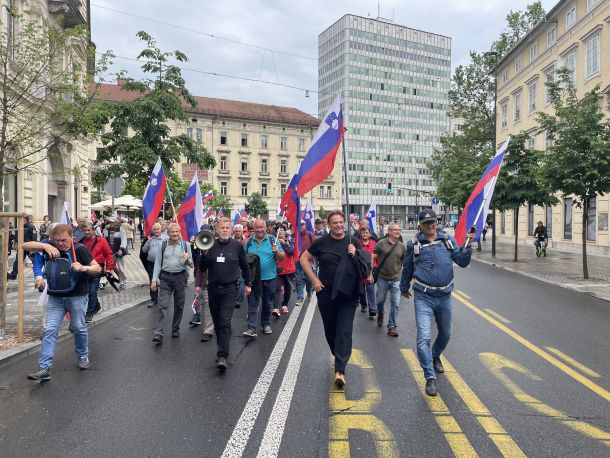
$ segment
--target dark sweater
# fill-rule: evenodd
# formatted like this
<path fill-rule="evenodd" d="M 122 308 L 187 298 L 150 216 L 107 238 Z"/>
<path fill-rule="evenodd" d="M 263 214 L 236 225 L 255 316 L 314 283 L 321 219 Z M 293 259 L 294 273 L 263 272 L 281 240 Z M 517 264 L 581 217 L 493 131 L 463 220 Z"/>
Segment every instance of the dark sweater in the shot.
<path fill-rule="evenodd" d="M 198 278 L 204 271 L 208 271 L 208 286 L 223 285 L 237 282 L 241 275 L 246 285 L 250 285 L 250 273 L 244 249 L 241 243 L 233 239 L 229 239 L 227 242 L 223 243 L 216 239 L 213 246 L 208 250 L 207 255 L 203 252 L 199 261 Z M 224 258 L 224 262 L 218 262 L 218 258 Z M 199 283 L 195 286 L 201 286 Z"/>

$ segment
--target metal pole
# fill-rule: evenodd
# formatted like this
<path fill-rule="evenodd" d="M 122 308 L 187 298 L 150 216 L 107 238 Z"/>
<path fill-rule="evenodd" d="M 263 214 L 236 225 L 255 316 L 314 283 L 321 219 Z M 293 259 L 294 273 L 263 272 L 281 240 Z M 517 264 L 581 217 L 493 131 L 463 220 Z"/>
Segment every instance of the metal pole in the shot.
<path fill-rule="evenodd" d="M 495 55 L 494 76 L 494 104 L 493 133 L 493 150 L 495 154 L 497 142 L 497 112 L 496 114 L 497 106 L 497 75 L 498 55 L 496 51 Z M 492 205 L 492 257 L 496 257 L 496 232 L 495 201 Z M 486 225 L 486 218 L 485 223 Z"/>
<path fill-rule="evenodd" d="M 347 169 L 348 169 L 347 157 L 345 149 L 345 134 L 342 143 L 343 166 L 344 178 L 344 184 L 346 204 L 346 212 L 345 212 L 347 220 L 348 232 L 348 236 L 351 236 L 351 226 L 349 220 L 349 210 L 350 206 L 349 201 L 349 190 Z"/>
<path fill-rule="evenodd" d="M 20 216 L 18 219 L 18 241 L 17 239 L 18 247 L 17 253 L 18 261 L 18 277 L 17 275 L 18 286 L 18 342 L 22 342 L 24 338 L 24 261 L 23 257 L 24 251 L 23 252 L 24 234 L 25 229 L 24 226 L 24 217 Z"/>

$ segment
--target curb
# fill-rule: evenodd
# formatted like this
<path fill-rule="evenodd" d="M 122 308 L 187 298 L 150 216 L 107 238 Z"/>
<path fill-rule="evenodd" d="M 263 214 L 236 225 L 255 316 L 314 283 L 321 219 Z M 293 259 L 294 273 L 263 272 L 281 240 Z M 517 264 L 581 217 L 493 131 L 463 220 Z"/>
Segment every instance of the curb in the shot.
<path fill-rule="evenodd" d="M 589 291 L 584 291 L 569 285 L 563 283 L 541 278 L 531 277 L 522 271 L 517 268 L 515 268 L 490 261 L 476 258 L 473 257 L 472 260 L 501 269 L 509 271 L 520 275 L 527 276 L 535 280 L 570 290 L 577 293 L 587 295 L 604 301 L 610 303 L 610 297 L 606 296 L 601 296 Z"/>
<path fill-rule="evenodd" d="M 0 368 L 4 367 L 38 352 L 41 344 L 41 340 L 20 344 L 12 349 L 0 352 Z M 92 322 L 87 324 L 87 328 L 90 329 L 105 322 L 114 317 L 124 313 L 129 310 L 140 305 L 146 304 L 151 299 L 147 297 L 146 299 L 139 299 L 116 307 L 106 312 L 104 312 Z M 59 332 L 57 343 L 63 342 L 72 336 L 72 333 L 66 329 Z"/>

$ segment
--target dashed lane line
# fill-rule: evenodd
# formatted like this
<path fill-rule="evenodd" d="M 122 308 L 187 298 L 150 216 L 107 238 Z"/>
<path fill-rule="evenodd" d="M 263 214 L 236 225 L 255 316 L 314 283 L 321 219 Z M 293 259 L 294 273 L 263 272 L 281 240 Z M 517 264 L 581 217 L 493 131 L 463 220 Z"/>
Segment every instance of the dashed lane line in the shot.
<path fill-rule="evenodd" d="M 562 352 L 559 349 L 551 347 L 545 347 L 545 349 L 554 354 L 568 363 L 586 375 L 590 377 L 596 378 L 600 378 L 601 375 L 588 367 Z"/>
<path fill-rule="evenodd" d="M 247 402 L 228 442 L 222 455 L 223 458 L 237 458 L 242 456 L 245 449 L 251 433 L 278 367 L 300 313 L 303 307 L 294 307 L 286 324 L 272 351 L 262 372 Z"/>

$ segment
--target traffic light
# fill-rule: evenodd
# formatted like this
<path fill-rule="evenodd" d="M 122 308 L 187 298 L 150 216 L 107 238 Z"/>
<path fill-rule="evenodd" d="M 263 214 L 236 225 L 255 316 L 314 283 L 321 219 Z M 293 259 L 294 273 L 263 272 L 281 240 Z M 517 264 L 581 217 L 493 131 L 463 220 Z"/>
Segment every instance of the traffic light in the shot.
<path fill-rule="evenodd" d="M 389 180 L 387 183 L 387 192 L 388 194 L 392 194 L 393 193 L 392 184 Z"/>

